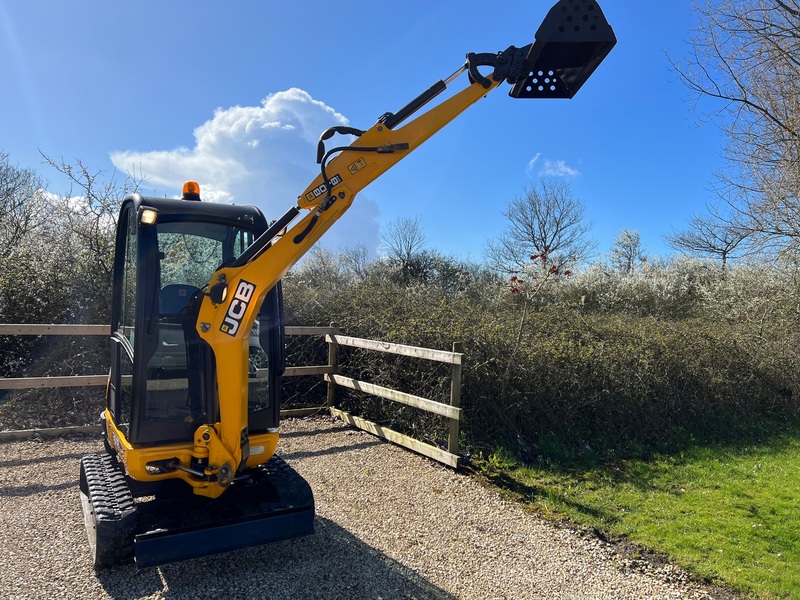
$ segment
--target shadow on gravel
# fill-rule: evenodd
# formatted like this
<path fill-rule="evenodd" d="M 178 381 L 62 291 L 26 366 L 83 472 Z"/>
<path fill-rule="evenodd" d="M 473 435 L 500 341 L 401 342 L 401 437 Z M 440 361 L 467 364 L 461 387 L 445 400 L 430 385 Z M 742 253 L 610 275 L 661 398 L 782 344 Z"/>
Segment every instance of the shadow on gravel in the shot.
<path fill-rule="evenodd" d="M 39 484 L 35 484 L 11 487 L 7 486 L 0 489 L 0 497 L 23 497 L 55 491 L 78 488 L 78 480 L 51 485 Z"/>
<path fill-rule="evenodd" d="M 295 431 L 285 432 L 281 429 L 280 438 L 283 439 L 290 439 L 295 438 L 334 434 L 349 431 L 356 431 L 351 427 L 344 423 L 338 423 L 337 425 L 328 427 L 327 426 L 323 429 L 318 429 L 303 431 Z"/>
<path fill-rule="evenodd" d="M 98 572 L 98 578 L 104 589 L 114 599 L 127 600 L 149 596 L 173 599 L 198 598 L 307 599 L 354 599 L 358 598 L 454 600 L 455 597 L 435 586 L 406 567 L 366 544 L 332 521 L 317 516 L 315 523 L 316 532 L 311 536 L 138 572 L 133 565 Z"/>
<path fill-rule="evenodd" d="M 346 445 L 334 446 L 320 450 L 308 451 L 292 451 L 291 447 L 279 453 L 282 458 L 287 461 L 291 461 L 300 459 L 341 453 L 367 449 L 386 442 L 376 438 L 373 440 Z"/>
<path fill-rule="evenodd" d="M 63 454 L 59 454 L 48 456 L 39 456 L 23 459 L 0 460 L 0 468 L 18 467 L 33 464 L 39 464 L 49 462 L 61 461 L 67 459 L 75 459 L 79 460 L 87 452 L 77 452 L 79 453 Z"/>

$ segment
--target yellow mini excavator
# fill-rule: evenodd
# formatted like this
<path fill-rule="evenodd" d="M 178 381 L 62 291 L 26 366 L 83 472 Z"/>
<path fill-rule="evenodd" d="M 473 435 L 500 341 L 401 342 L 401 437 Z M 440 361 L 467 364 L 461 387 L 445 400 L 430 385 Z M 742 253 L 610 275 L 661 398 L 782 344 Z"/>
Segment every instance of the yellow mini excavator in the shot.
<path fill-rule="evenodd" d="M 436 83 L 396 113 L 386 113 L 367 131 L 338 125 L 321 134 L 316 157 L 322 171 L 284 215 L 270 224 L 258 208 L 201 202 L 198 184 L 189 181 L 180 200 L 131 195 L 122 201 L 116 237 L 111 330 L 111 367 L 103 416 L 105 451 L 83 457 L 80 472 L 80 492 L 91 554 L 96 568 L 133 561 L 140 567 L 160 565 L 313 533 L 314 501 L 310 485 L 276 454 L 284 350 L 281 278 L 348 209 L 357 193 L 493 89 L 507 82 L 513 98 L 571 98 L 610 51 L 617 39 L 595 0 L 560 0 L 548 13 L 531 44 L 494 53 L 470 53 L 455 74 Z M 408 120 L 464 74 L 468 80 L 462 88 L 415 118 Z M 324 143 L 335 135 L 356 136 L 352 143 L 327 149 Z"/>

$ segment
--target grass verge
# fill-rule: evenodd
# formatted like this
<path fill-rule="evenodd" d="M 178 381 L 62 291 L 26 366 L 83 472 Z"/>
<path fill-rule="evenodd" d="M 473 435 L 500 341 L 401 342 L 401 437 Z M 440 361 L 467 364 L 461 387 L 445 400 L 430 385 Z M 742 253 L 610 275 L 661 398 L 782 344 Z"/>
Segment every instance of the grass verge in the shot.
<path fill-rule="evenodd" d="M 558 465 L 520 466 L 500 450 L 478 464 L 493 482 L 513 492 L 541 512 L 589 526 L 668 555 L 679 564 L 700 578 L 729 587 L 756 598 L 795 598 L 800 596 L 800 431 L 771 438 L 768 442 L 695 448 L 672 455 L 655 455 L 647 459 L 623 460 L 608 464 L 566 468 Z"/>

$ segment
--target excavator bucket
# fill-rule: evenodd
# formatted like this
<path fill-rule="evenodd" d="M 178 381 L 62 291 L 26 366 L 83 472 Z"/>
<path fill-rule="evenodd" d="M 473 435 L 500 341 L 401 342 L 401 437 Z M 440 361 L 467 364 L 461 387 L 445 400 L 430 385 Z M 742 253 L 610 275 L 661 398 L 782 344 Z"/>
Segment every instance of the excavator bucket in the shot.
<path fill-rule="evenodd" d="M 529 75 L 518 81 L 508 94 L 515 98 L 572 98 L 610 51 L 616 43 L 616 37 L 598 4 L 593 0 L 559 0 L 547 15 L 535 35 L 535 41 L 531 46 L 524 63 Z"/>

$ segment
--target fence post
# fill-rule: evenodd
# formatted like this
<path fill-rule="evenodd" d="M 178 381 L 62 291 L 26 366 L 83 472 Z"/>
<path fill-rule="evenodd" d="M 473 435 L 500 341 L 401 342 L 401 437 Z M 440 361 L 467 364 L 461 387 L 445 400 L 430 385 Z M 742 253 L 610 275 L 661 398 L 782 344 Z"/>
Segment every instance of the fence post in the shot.
<path fill-rule="evenodd" d="M 450 405 L 460 409 L 461 399 L 461 387 L 462 365 L 459 363 L 452 363 L 451 382 L 451 392 Z M 458 418 L 450 419 L 449 427 L 448 450 L 451 454 L 458 455 L 459 451 L 459 436 L 460 422 Z M 463 344 L 459 342 L 453 342 L 453 353 L 463 353 Z"/>
<path fill-rule="evenodd" d="M 331 341 L 328 344 L 328 365 L 331 369 L 331 373 L 338 373 L 338 343 Z M 333 407 L 335 402 L 335 391 L 336 385 L 332 378 L 328 380 L 327 395 L 327 399 L 326 403 L 328 408 Z M 337 329 L 338 333 L 338 327 L 336 322 L 331 322 L 330 326 Z"/>

